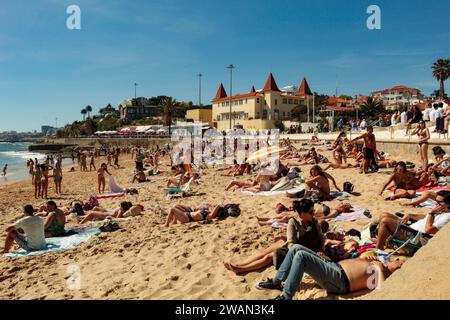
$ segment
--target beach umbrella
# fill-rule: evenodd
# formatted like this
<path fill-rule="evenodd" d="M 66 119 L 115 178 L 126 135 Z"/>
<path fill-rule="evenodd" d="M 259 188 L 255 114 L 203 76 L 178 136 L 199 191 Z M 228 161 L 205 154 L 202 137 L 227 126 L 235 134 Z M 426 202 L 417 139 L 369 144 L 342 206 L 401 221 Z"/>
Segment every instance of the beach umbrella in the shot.
<path fill-rule="evenodd" d="M 262 160 L 277 155 L 281 155 L 287 152 L 287 148 L 281 148 L 277 146 L 272 146 L 268 147 L 264 147 L 250 155 L 248 159 L 247 158 L 247 163 L 252 163 L 250 162 Z"/>

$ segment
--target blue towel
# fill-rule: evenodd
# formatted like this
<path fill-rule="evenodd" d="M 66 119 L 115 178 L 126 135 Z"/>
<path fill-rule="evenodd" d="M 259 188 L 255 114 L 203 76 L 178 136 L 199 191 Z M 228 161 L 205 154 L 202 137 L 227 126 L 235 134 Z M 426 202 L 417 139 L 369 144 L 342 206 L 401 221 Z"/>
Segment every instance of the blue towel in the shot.
<path fill-rule="evenodd" d="M 73 249 L 77 247 L 81 244 L 88 241 L 92 237 L 101 233 L 100 228 L 91 228 L 81 227 L 79 228 L 74 228 L 67 230 L 67 234 L 71 234 L 62 237 L 46 238 L 47 245 L 45 249 L 37 251 L 28 252 L 22 249 L 18 250 L 18 251 L 6 254 L 3 256 L 14 258 L 39 255 L 50 252 L 54 252 L 68 250 Z"/>

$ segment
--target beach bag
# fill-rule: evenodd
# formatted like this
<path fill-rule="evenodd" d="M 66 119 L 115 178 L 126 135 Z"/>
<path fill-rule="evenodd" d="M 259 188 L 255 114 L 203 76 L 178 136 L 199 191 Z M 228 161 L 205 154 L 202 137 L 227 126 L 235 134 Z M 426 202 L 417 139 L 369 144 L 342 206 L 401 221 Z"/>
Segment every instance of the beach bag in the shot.
<path fill-rule="evenodd" d="M 343 191 L 348 193 L 352 193 L 354 189 L 354 185 L 350 182 L 344 182 L 343 187 Z"/>

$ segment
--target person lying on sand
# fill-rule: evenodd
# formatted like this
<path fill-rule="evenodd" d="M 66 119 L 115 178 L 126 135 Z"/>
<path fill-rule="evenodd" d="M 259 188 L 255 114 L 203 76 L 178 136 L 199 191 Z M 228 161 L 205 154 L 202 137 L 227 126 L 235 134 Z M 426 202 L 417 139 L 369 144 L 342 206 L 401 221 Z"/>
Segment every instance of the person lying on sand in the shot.
<path fill-rule="evenodd" d="M 343 169 L 354 168 L 358 168 L 360 165 L 358 163 L 354 164 L 348 163 L 340 163 L 342 164 L 336 163 L 328 163 L 328 165 L 323 168 L 323 171 L 326 171 L 331 168 L 334 169 Z"/>
<path fill-rule="evenodd" d="M 436 198 L 438 194 L 439 194 L 443 196 L 447 196 L 450 192 L 449 190 L 443 190 L 436 192 L 427 190 L 423 192 L 421 196 L 417 199 L 413 201 L 404 203 L 401 203 L 401 205 L 406 206 L 416 207 L 430 199 L 436 201 Z"/>
<path fill-rule="evenodd" d="M 348 203 L 339 203 L 336 207 L 332 209 L 328 206 L 323 204 L 314 204 L 314 216 L 319 222 L 332 219 L 343 213 L 352 211 L 352 205 Z M 288 208 L 281 204 L 277 204 L 276 210 L 276 216 L 271 218 L 269 217 L 256 217 L 260 225 L 271 225 L 275 222 L 280 223 L 287 223 L 291 217 L 292 218 L 296 216 L 296 211 L 291 208 Z M 326 232 L 323 227 L 322 232 Z"/>
<path fill-rule="evenodd" d="M 350 240 L 342 240 L 344 241 L 339 240 L 325 239 L 325 247 L 324 254 L 333 261 L 335 262 L 350 258 L 355 251 L 360 247 L 357 241 L 349 239 Z"/>
<path fill-rule="evenodd" d="M 404 241 L 409 240 L 404 238 L 404 233 L 400 227 L 401 225 L 405 225 L 412 220 L 416 221 L 408 227 L 420 232 L 431 235 L 435 234 L 450 221 L 450 193 L 439 191 L 436 195 L 435 200 L 437 203 L 436 207 L 432 209 L 428 215 L 418 214 L 408 214 L 401 218 L 395 215 L 388 213 L 381 213 L 379 223 L 377 237 L 377 248 L 383 250 L 385 246 L 387 238 L 392 234 L 395 239 L 399 239 Z"/>
<path fill-rule="evenodd" d="M 20 247 L 26 251 L 32 251 L 44 249 L 46 245 L 44 229 L 44 223 L 43 219 L 34 215 L 35 210 L 32 205 L 26 205 L 24 208 L 24 217 L 20 219 L 6 229 L 7 235 L 2 253 L 5 254 L 9 252 L 14 242 L 16 242 Z"/>
<path fill-rule="evenodd" d="M 394 200 L 402 198 L 411 198 L 415 196 L 416 192 L 414 189 L 408 189 L 408 183 L 410 180 L 410 175 L 407 170 L 405 162 L 399 161 L 396 166 L 394 172 L 389 179 L 383 186 L 379 194 L 380 194 L 380 197 L 389 185 L 393 184 L 394 188 L 393 190 L 394 194 L 384 199 L 386 200 Z"/>
<path fill-rule="evenodd" d="M 170 210 L 168 215 L 164 226 L 167 227 L 171 224 L 176 224 L 179 222 L 182 224 L 186 223 L 202 221 L 207 220 L 211 220 L 216 218 L 222 206 L 219 205 L 214 207 L 212 206 L 207 206 L 196 208 L 189 207 L 181 205 L 174 205 Z"/>
<path fill-rule="evenodd" d="M 309 275 L 324 289 L 329 293 L 338 294 L 347 294 L 365 289 L 369 289 L 370 279 L 373 273 L 367 272 L 371 268 L 376 268 L 379 275 L 378 279 L 383 281 L 402 266 L 403 262 L 400 258 L 385 265 L 372 256 L 367 256 L 363 259 L 349 259 L 343 260 L 338 263 L 327 261 L 312 251 L 300 245 L 294 245 L 290 249 L 274 278 L 269 278 L 265 281 L 261 282 L 256 285 L 256 289 L 279 290 L 283 292 L 274 300 L 291 300 L 300 286 L 304 273 Z M 375 284 L 372 289 L 376 288 L 378 284 Z M 286 283 L 282 287 L 282 282 Z"/>
<path fill-rule="evenodd" d="M 314 203 L 308 199 L 301 199 L 303 200 L 293 202 L 293 208 L 298 214 L 298 218 L 291 218 L 288 223 L 286 236 L 276 237 L 274 243 L 259 253 L 245 260 L 238 263 L 232 263 L 228 261 L 224 261 L 224 266 L 229 270 L 237 274 L 258 270 L 274 263 L 274 252 L 278 249 L 285 247 L 290 247 L 296 244 L 301 244 L 309 248 L 314 251 L 323 252 L 325 239 L 320 224 L 314 217 Z"/>
<path fill-rule="evenodd" d="M 138 215 L 143 211 L 143 207 L 140 205 L 134 205 L 130 202 L 126 201 L 121 202 L 119 207 L 112 211 L 108 211 L 104 209 L 100 208 L 95 208 L 101 210 L 92 211 L 88 212 L 86 216 L 81 219 L 80 224 L 84 224 L 90 221 L 99 221 L 104 220 L 108 218 L 119 218 Z"/>

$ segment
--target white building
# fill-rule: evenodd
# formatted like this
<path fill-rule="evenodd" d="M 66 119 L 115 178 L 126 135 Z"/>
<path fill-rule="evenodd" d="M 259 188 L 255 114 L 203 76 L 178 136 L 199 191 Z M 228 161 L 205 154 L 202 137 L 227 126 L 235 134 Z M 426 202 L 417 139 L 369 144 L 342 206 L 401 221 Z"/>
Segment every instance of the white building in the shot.
<path fill-rule="evenodd" d="M 379 100 L 383 102 L 387 109 L 395 109 L 402 105 L 411 105 L 419 103 L 423 98 L 422 92 L 418 89 L 405 86 L 395 86 L 395 87 L 388 89 L 381 90 L 372 92 L 372 97 Z"/>

